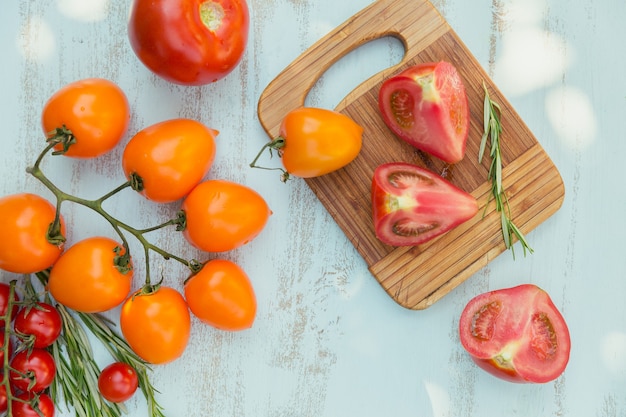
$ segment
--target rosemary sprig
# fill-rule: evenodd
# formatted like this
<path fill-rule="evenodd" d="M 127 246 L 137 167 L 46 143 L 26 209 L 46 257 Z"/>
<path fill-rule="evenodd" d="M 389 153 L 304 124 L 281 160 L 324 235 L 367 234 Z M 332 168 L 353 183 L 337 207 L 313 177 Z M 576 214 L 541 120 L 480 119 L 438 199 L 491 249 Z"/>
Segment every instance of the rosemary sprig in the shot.
<path fill-rule="evenodd" d="M 485 92 L 484 107 L 484 131 L 481 140 L 478 158 L 478 162 L 481 163 L 487 146 L 487 142 L 490 141 L 490 149 L 491 163 L 488 176 L 492 183 L 491 192 L 489 200 L 494 199 L 496 207 L 496 211 L 501 214 L 501 226 L 504 243 L 506 248 L 511 250 L 514 258 L 513 237 L 517 237 L 522 246 L 525 257 L 527 253 L 533 253 L 533 250 L 528 243 L 524 235 L 511 219 L 511 215 L 509 203 L 507 195 L 502 185 L 502 165 L 500 136 L 502 132 L 502 127 L 500 119 L 501 111 L 500 105 L 491 99 L 486 85 L 483 81 L 483 87 Z"/>

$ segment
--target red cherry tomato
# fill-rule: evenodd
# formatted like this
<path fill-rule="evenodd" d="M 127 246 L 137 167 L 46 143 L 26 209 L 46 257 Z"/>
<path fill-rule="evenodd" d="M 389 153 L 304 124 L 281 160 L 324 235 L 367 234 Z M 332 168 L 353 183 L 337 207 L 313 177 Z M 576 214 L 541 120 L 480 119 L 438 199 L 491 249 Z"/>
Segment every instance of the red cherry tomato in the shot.
<path fill-rule="evenodd" d="M 13 417 L 54 417 L 55 413 L 55 408 L 53 400 L 45 393 L 34 395 L 27 393 L 20 393 L 12 402 L 12 407 Z"/>
<path fill-rule="evenodd" d="M 91 158 L 99 156 L 113 149 L 125 135 L 130 121 L 129 103 L 123 91 L 114 83 L 105 79 L 92 78 L 76 81 L 68 84 L 53 94 L 44 106 L 42 114 L 42 127 L 44 132 L 49 138 L 55 134 L 57 129 L 65 128 L 70 130 L 75 141 L 64 153 L 67 157 Z M 55 147 L 55 151 L 63 151 L 64 145 L 60 143 Z"/>
<path fill-rule="evenodd" d="M 185 297 L 192 313 L 202 321 L 219 329 L 235 331 L 250 328 L 255 320 L 257 306 L 255 294 L 251 283 L 245 271 L 236 264 L 228 260 L 215 259 L 206 263 L 199 272 L 191 276 L 186 282 L 184 288 Z"/>
<path fill-rule="evenodd" d="M 49 201 L 37 195 L 28 193 L 21 193 L 0 197 L 0 228 L 4 237 L 0 241 L 0 269 L 15 273 L 21 273 L 25 274 L 38 272 L 47 269 L 58 259 L 62 252 L 65 229 L 64 222 L 61 218 L 60 240 L 50 241 L 48 234 L 49 229 L 55 218 L 56 209 Z"/>
<path fill-rule="evenodd" d="M 238 65 L 244 53 L 247 43 L 249 28 L 249 12 L 246 0 L 134 0 L 129 21 L 128 32 L 131 46 L 141 62 L 157 75 L 171 82 L 184 85 L 201 85 L 214 82 L 224 77 Z"/>
<path fill-rule="evenodd" d="M 444 61 L 434 63 L 424 63 L 409 68 L 383 82 L 379 94 L 379 105 L 383 119 L 392 132 L 413 146 L 449 163 L 459 162 L 464 156 L 469 130 L 470 117 L 468 101 L 462 79 L 453 65 Z"/>
<path fill-rule="evenodd" d="M 98 387 L 101 394 L 105 399 L 111 402 L 118 403 L 124 402 L 132 397 L 138 388 L 138 377 L 135 369 L 126 363 L 116 362 L 109 365 L 103 369 L 98 379 Z"/>
<path fill-rule="evenodd" d="M 532 383 L 544 383 L 554 380 L 563 373 L 569 360 L 570 348 L 570 335 L 565 321 L 547 293 L 535 285 L 525 284 L 516 287 L 492 291 L 480 295 L 470 300 L 461 315 L 459 325 L 461 343 L 479 367 L 500 378 L 513 382 Z"/>
<path fill-rule="evenodd" d="M 394 246 L 404 246 L 419 245 L 444 233 L 473 217 L 478 212 L 478 205 L 475 198 L 434 173 L 414 165 L 406 163 L 388 163 L 380 166 L 375 170 L 372 183 L 372 196 L 373 218 L 376 236 L 384 243 Z"/>
<path fill-rule="evenodd" d="M 164 203 L 172 202 L 180 199 L 187 195 L 203 178 L 208 172 L 214 160 L 216 148 L 214 140 L 218 132 L 196 121 L 188 119 L 174 119 L 155 124 L 140 131 L 129 141 L 124 150 L 122 161 L 123 169 L 128 179 L 132 176 L 141 181 L 141 186 L 139 190 L 145 197 L 153 201 Z"/>
<path fill-rule="evenodd" d="M 5 413 L 3 412 L 7 411 L 8 405 L 8 398 L 7 394 L 6 385 L 1 383 L 0 388 L 0 413 Z"/>
<path fill-rule="evenodd" d="M 39 302 L 32 306 L 28 306 L 24 308 L 17 314 L 14 324 L 14 330 L 20 335 L 31 335 L 34 339 L 33 347 L 38 348 L 45 348 L 53 344 L 57 339 L 61 333 L 62 327 L 62 320 L 61 316 L 55 307 L 47 303 Z"/>
<path fill-rule="evenodd" d="M 0 282 L 0 316 L 4 316 L 8 314 L 7 313 L 9 303 L 10 293 L 10 285 L 2 282 Z M 9 317 L 12 321 L 20 307 L 15 303 L 19 301 L 19 296 L 14 289 L 13 295 L 13 299 L 14 303 L 12 306 L 11 312 Z M 5 324 L 5 320 L 0 319 L 0 327 L 3 327 Z"/>
<path fill-rule="evenodd" d="M 56 371 L 56 365 L 53 357 L 47 350 L 35 348 L 30 351 L 23 351 L 16 353 L 10 363 L 11 370 L 10 375 L 11 384 L 16 388 L 22 391 L 37 393 L 42 391 L 50 386 L 54 379 Z"/>

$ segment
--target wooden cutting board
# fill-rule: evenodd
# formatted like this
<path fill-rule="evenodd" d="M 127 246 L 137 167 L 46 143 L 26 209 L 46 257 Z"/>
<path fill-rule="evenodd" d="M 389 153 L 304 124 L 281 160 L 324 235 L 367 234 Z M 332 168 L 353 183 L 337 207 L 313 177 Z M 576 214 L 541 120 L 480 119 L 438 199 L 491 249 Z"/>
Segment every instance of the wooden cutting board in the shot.
<path fill-rule="evenodd" d="M 278 75 L 266 88 L 259 99 L 258 112 L 260 122 L 270 138 L 276 137 L 283 117 L 292 109 L 303 106 L 308 92 L 328 68 L 347 53 L 369 41 L 386 36 L 394 36 L 402 41 L 406 53 L 400 63 L 375 75 L 358 86 L 335 109 L 351 117 L 364 128 L 363 147 L 357 159 L 343 169 L 321 177 L 305 180 L 367 263 L 371 272 L 388 294 L 399 304 L 410 309 L 424 309 L 431 305 L 487 264 L 505 250 L 501 230 L 500 216 L 492 202 L 488 204 L 491 184 L 487 179 L 490 161 L 488 154 L 480 165 L 477 156 L 483 128 L 483 81 L 487 85 L 492 99 L 501 105 L 502 132 L 503 184 L 507 191 L 513 221 L 526 235 L 560 208 L 564 197 L 564 186 L 559 172 L 531 132 L 460 39 L 428 0 L 377 0 L 313 45 Z M 457 68 L 464 82 L 470 103 L 471 123 L 465 158 L 460 163 L 450 166 L 417 150 L 394 136 L 381 119 L 377 103 L 378 91 L 383 80 L 417 62 L 448 60 Z M 433 170 L 476 197 L 481 209 L 473 219 L 427 243 L 416 247 L 393 247 L 383 244 L 375 237 L 371 215 L 370 187 L 374 169 L 380 164 L 393 161 L 405 161 Z M 522 256 L 520 246 L 516 256 Z"/>

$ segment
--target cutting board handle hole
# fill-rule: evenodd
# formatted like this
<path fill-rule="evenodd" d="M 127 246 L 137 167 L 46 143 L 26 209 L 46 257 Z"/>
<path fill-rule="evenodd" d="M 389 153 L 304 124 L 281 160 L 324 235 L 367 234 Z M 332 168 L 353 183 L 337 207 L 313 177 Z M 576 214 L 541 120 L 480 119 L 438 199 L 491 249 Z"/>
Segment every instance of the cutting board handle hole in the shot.
<path fill-rule="evenodd" d="M 305 106 L 312 106 L 333 109 L 352 91 L 359 85 L 374 75 L 401 62 L 406 52 L 403 43 L 397 38 L 393 36 L 385 36 L 368 42 L 350 51 L 329 67 L 315 83 L 305 98 Z M 351 80 L 347 84 L 345 80 Z"/>

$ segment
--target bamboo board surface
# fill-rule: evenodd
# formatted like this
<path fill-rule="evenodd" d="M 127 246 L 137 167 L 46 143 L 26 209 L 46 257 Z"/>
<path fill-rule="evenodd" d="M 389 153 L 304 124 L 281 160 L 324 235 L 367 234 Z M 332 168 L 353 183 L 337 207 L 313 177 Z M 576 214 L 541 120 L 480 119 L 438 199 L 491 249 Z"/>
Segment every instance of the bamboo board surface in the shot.
<path fill-rule="evenodd" d="M 491 97 L 501 105 L 502 134 L 503 184 L 507 192 L 513 220 L 523 233 L 530 232 L 559 209 L 564 199 L 564 184 L 557 169 L 531 132 L 461 40 L 428 0 L 377 0 L 314 44 L 279 74 L 266 88 L 259 99 L 258 112 L 260 122 L 270 138 L 277 136 L 282 118 L 292 109 L 303 106 L 308 92 L 325 71 L 343 56 L 367 42 L 386 36 L 394 36 L 401 40 L 406 54 L 398 65 L 380 72 L 357 87 L 335 108 L 364 127 L 363 147 L 357 159 L 339 171 L 306 181 L 366 262 L 371 272 L 385 290 L 398 304 L 410 309 L 426 309 L 505 250 L 501 232 L 500 214 L 496 212 L 493 203 L 488 204 L 491 184 L 487 179 L 490 161 L 488 155 L 479 165 L 478 151 L 483 129 L 483 81 L 488 87 Z M 457 164 L 450 166 L 417 150 L 394 136 L 380 117 L 377 98 L 380 86 L 385 79 L 416 63 L 440 60 L 449 61 L 457 68 L 465 84 L 470 106 L 471 123 L 465 158 Z M 402 161 L 422 166 L 443 175 L 454 184 L 475 196 L 479 203 L 479 212 L 473 219 L 431 241 L 416 247 L 393 247 L 383 244 L 375 237 L 371 215 L 371 181 L 374 170 L 380 163 Z"/>

